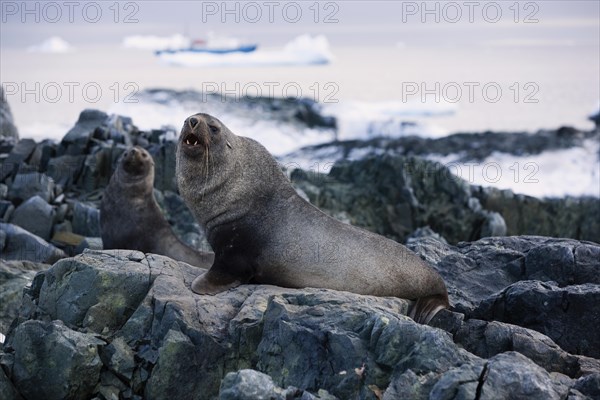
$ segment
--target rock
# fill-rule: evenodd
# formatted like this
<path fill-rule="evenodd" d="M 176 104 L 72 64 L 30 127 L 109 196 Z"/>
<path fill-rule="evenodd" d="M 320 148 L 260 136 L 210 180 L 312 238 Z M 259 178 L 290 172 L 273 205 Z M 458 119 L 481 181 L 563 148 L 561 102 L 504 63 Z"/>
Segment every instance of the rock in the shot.
<path fill-rule="evenodd" d="M 321 399 L 326 400 L 334 400 L 338 398 L 330 395 L 325 391 L 321 390 L 318 397 L 307 392 L 294 387 L 290 387 L 285 390 L 276 386 L 271 378 L 267 375 L 257 371 L 249 369 L 246 369 L 235 372 L 228 373 L 223 380 L 219 393 L 219 400 L 285 400 L 290 399 L 313 400 Z"/>
<path fill-rule="evenodd" d="M 600 336 L 596 330 L 600 323 L 600 284 L 586 284 L 567 286 L 562 288 L 551 282 L 527 281 L 520 281 L 511 285 L 498 294 L 496 294 L 481 302 L 479 306 L 473 313 L 473 317 L 488 320 L 496 320 L 521 326 L 541 332 L 552 339 L 568 352 L 596 358 L 600 358 Z"/>
<path fill-rule="evenodd" d="M 118 158 L 123 149 L 120 147 L 109 147 L 105 145 L 98 146 L 100 147 L 95 148 L 93 153 L 85 157 L 83 164 L 82 171 L 77 180 L 77 186 L 86 192 L 89 192 L 106 187 L 113 172 L 113 168 L 115 157 Z"/>
<path fill-rule="evenodd" d="M 78 120 L 73 128 L 71 128 L 63 138 L 61 142 L 62 154 L 77 155 L 85 154 L 87 150 L 92 136 L 95 130 L 106 122 L 108 115 L 102 111 L 90 109 L 87 109 L 81 112 Z"/>
<path fill-rule="evenodd" d="M 12 202 L 4 200 L 0 200 L 0 221 L 4 222 L 8 222 L 12 216 L 13 212 L 14 212 L 15 208 L 12 203 Z"/>
<path fill-rule="evenodd" d="M 51 177 L 55 182 L 65 188 L 69 188 L 77 181 L 81 171 L 85 157 L 80 155 L 76 156 L 70 155 L 63 155 L 49 160 L 47 171 L 47 175 Z"/>
<path fill-rule="evenodd" d="M 35 262 L 48 263 L 52 263 L 61 258 L 67 257 L 65 253 L 37 236 L 13 224 L 0 223 L 0 228 L 6 235 L 4 246 L 0 249 L 3 260 L 27 260 Z"/>
<path fill-rule="evenodd" d="M 596 370 L 600 371 L 600 360 L 570 354 L 563 350 L 550 338 L 536 331 L 518 326 L 496 321 L 489 322 L 475 319 L 463 320 L 463 315 L 445 310 L 438 314 L 432 324 L 453 334 L 454 341 L 462 346 L 468 351 L 482 358 L 489 358 L 501 353 L 509 351 L 515 351 L 525 356 L 549 372 L 558 372 L 574 378 L 589 374 Z"/>
<path fill-rule="evenodd" d="M 553 379 L 551 375 L 519 353 L 513 352 L 508 352 L 492 357 L 486 362 L 481 362 L 473 364 L 466 364 L 444 373 L 432 389 L 429 398 L 433 400 L 450 398 L 457 399 L 514 399 L 521 398 L 545 400 L 550 399 L 564 399 L 569 392 L 569 387 L 560 381 Z"/>
<path fill-rule="evenodd" d="M 44 199 L 36 195 L 28 199 L 16 208 L 10 220 L 11 223 L 19 226 L 47 241 L 50 240 L 55 214 L 53 207 L 48 204 Z"/>
<path fill-rule="evenodd" d="M 4 400 L 23 400 L 23 399 L 16 389 L 12 383 L 8 378 L 2 368 L 0 368 L 0 393 L 2 393 Z"/>
<path fill-rule="evenodd" d="M 407 243 L 415 242 L 415 239 L 425 238 L 428 237 L 436 240 L 447 245 L 447 241 L 440 235 L 432 230 L 429 226 L 425 226 L 417 229 L 407 237 Z"/>
<path fill-rule="evenodd" d="M 526 329 L 506 331 L 501 324 L 499 334 L 495 334 L 491 326 L 483 333 L 491 348 L 489 360 L 477 357 L 454 343 L 448 333 L 440 329 L 418 324 L 406 317 L 409 302 L 401 299 L 373 297 L 322 289 L 290 289 L 264 285 L 244 285 L 213 296 L 201 296 L 191 293 L 189 286 L 198 273 L 195 267 L 160 256 L 132 251 L 113 250 L 109 251 L 88 251 L 74 258 L 60 261 L 37 276 L 25 293 L 17 322 L 8 333 L 6 347 L 0 361 L 19 390 L 36 390 L 23 382 L 34 382 L 39 387 L 48 386 L 41 380 L 50 379 L 49 388 L 59 377 L 69 383 L 87 379 L 85 397 L 102 396 L 125 398 L 242 398 L 244 394 L 253 398 L 352 398 L 363 399 L 394 398 L 394 393 L 413 393 L 418 398 L 441 398 L 452 393 L 478 394 L 490 398 L 497 392 L 532 393 L 539 398 L 578 392 L 573 387 L 578 381 L 583 389 L 594 385 L 555 373 L 551 374 L 523 356 L 508 352 L 492 355 L 493 351 L 504 351 L 505 336 L 518 348 L 533 349 L 542 339 L 534 337 L 524 345 L 519 345 L 518 334 L 528 334 Z M 75 345 L 94 339 L 89 358 L 82 361 L 81 376 L 72 362 L 64 365 L 47 378 L 32 367 L 31 376 L 21 366 L 24 359 L 32 359 L 29 365 L 36 366 L 62 360 L 62 350 L 52 353 L 42 336 L 53 330 L 61 332 L 50 339 L 63 343 L 57 336 L 82 335 Z M 452 332 L 464 331 L 461 337 L 469 346 L 478 350 L 483 346 L 481 341 L 463 339 L 474 329 L 457 314 L 448 312 L 444 320 Z M 563 354 L 548 341 L 539 351 L 540 359 L 554 361 L 551 354 Z M 39 340 L 41 352 L 32 355 L 27 344 Z M 100 358 L 100 367 L 89 368 L 91 356 Z M 27 392 L 28 400 L 42 398 L 40 394 Z M 64 369 L 74 374 L 66 381 Z M 76 395 L 60 393 L 65 398 Z M 70 348 L 68 354 L 78 352 Z"/>
<path fill-rule="evenodd" d="M 93 391 L 95 384 L 99 381 L 102 365 L 98 352 L 98 346 L 106 344 L 92 335 L 77 332 L 68 328 L 60 321 L 45 322 L 39 321 L 26 321 L 15 328 L 14 334 L 8 340 L 5 346 L 10 348 L 14 353 L 14 363 L 12 367 L 12 380 L 21 394 L 28 399 L 53 399 L 60 400 L 89 398 Z"/>
<path fill-rule="evenodd" d="M 504 233 L 504 223 L 501 215 L 482 209 L 478 200 L 472 196 L 470 186 L 463 180 L 452 175 L 448 169 L 439 164 L 416 158 L 384 155 L 375 157 L 369 157 L 355 161 L 341 161 L 335 164 L 327 176 L 316 173 L 309 174 L 303 171 L 294 171 L 291 175 L 292 182 L 306 193 L 314 205 L 327 211 L 331 216 L 340 211 L 349 214 L 351 223 L 401 242 L 405 242 L 409 234 L 419 227 L 428 226 L 451 243 L 481 238 L 485 235 L 500 235 Z"/>
<path fill-rule="evenodd" d="M 588 396 L 593 399 L 600 399 L 600 372 L 592 375 L 589 375 L 581 378 L 576 381 L 573 387 L 576 391 L 577 390 L 583 394 Z"/>
<path fill-rule="evenodd" d="M 507 237 L 487 238 L 471 243 L 461 243 L 456 247 L 445 244 L 430 238 L 416 238 L 410 241 L 407 246 L 433 265 L 442 276 L 447 284 L 451 301 L 457 311 L 469 314 L 483 300 L 501 291 L 510 285 L 521 280 L 538 279 L 561 282 L 565 284 L 580 284 L 589 283 L 600 284 L 600 276 L 597 272 L 600 268 L 600 245 L 572 240 L 527 236 Z"/>
<path fill-rule="evenodd" d="M 75 202 L 73 209 L 73 216 L 72 223 L 73 233 L 75 233 L 84 236 L 99 237 L 101 236 L 100 227 L 100 214 L 98 208 L 79 202 Z"/>
<path fill-rule="evenodd" d="M 189 245 L 199 250 L 208 251 L 212 251 L 203 230 L 196 221 L 191 212 L 181 197 L 177 194 L 168 190 L 163 193 L 154 188 L 155 197 L 165 216 L 172 228 L 175 234 L 183 240 Z"/>
<path fill-rule="evenodd" d="M 2 164 L 2 168 L 0 172 L 0 181 L 4 181 L 8 177 L 17 172 L 22 163 L 26 162 L 34 151 L 36 146 L 34 139 L 22 139 L 14 146 L 8 156 Z"/>
<path fill-rule="evenodd" d="M 176 153 L 176 142 L 167 142 L 160 146 L 154 145 L 147 149 L 153 157 L 155 164 L 155 174 L 154 187 L 161 191 L 166 191 L 177 192 L 177 185 L 175 177 Z"/>
<path fill-rule="evenodd" d="M 46 175 L 38 172 L 30 172 L 26 173 L 18 173 L 9 189 L 8 198 L 14 203 L 18 204 L 34 196 L 39 196 L 48 203 L 51 203 L 54 197 L 54 181 Z"/>
<path fill-rule="evenodd" d="M 18 140 L 19 137 L 18 130 L 15 125 L 11 110 L 7 100 L 4 92 L 4 88 L 0 85 L 0 137 L 7 138 L 12 138 Z"/>
<path fill-rule="evenodd" d="M 17 317 L 23 294 L 23 288 L 30 283 L 37 272 L 47 269 L 50 265 L 25 261 L 5 261 L 0 259 L 0 333 L 6 333 L 13 320 Z"/>
<path fill-rule="evenodd" d="M 489 188 L 473 188 L 473 195 L 478 198 L 485 209 L 496 212 L 502 215 L 506 223 L 506 231 L 508 235 L 534 235 L 556 237 L 561 237 L 600 242 L 600 199 L 591 197 L 551 199 L 539 199 L 528 196 L 515 194 L 509 190 L 502 190 Z"/>

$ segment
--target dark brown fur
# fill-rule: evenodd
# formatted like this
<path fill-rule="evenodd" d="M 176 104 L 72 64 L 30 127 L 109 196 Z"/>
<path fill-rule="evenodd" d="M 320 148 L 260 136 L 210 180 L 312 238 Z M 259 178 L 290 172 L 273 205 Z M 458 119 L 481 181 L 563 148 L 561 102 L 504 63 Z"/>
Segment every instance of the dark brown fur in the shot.
<path fill-rule="evenodd" d="M 154 163 L 149 153 L 141 147 L 135 147 L 126 151 L 120 159 L 119 164 L 103 194 L 100 211 L 101 232 L 103 243 L 105 249 L 128 249 L 163 255 L 205 269 L 210 268 L 214 259 L 214 254 L 197 251 L 188 246 L 176 237 L 169 224 L 160 210 L 153 193 L 154 169 Z"/>
<path fill-rule="evenodd" d="M 319 287 L 372 295 L 419 299 L 413 308 L 414 320 L 427 323 L 440 308 L 448 307 L 447 291 L 442 278 L 424 261 L 401 244 L 373 233 L 335 220 L 298 196 L 274 159 L 263 146 L 251 139 L 235 135 L 217 119 L 207 114 L 197 114 L 187 119 L 180 135 L 177 151 L 177 177 L 181 195 L 200 223 L 206 228 L 209 242 L 215 251 L 215 262 L 207 273 L 198 277 L 193 283 L 192 290 L 202 294 L 213 294 L 244 283 L 255 282 L 296 288 Z"/>

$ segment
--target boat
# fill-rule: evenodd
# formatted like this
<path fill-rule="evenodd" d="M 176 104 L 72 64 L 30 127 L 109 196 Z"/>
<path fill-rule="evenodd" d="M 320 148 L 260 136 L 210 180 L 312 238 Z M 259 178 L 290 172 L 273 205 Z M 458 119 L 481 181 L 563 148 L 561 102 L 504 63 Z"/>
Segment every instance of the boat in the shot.
<path fill-rule="evenodd" d="M 155 51 L 156 55 L 166 54 L 187 53 L 205 53 L 216 54 L 241 53 L 249 53 L 255 51 L 259 45 L 255 44 L 249 44 L 239 43 L 238 39 L 226 38 L 215 38 L 209 35 L 211 37 L 207 40 L 197 39 L 193 41 L 189 47 L 174 49 L 164 49 Z"/>

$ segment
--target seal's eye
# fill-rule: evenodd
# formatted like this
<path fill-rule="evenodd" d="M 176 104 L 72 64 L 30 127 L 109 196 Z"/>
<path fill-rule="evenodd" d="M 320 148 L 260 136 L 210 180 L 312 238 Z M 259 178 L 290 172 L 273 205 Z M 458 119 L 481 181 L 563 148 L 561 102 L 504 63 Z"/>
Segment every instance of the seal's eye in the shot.
<path fill-rule="evenodd" d="M 142 157 L 145 158 L 147 158 L 147 154 L 144 152 L 143 154 L 142 152 Z"/>
<path fill-rule="evenodd" d="M 210 128 L 211 133 L 215 134 L 219 133 L 219 128 L 217 126 L 213 125 L 209 125 L 209 130 Z"/>

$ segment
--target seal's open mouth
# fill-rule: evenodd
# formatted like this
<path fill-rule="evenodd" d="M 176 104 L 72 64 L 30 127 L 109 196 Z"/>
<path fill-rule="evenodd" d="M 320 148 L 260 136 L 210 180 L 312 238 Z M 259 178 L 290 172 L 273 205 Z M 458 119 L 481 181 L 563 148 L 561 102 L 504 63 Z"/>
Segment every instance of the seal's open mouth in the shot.
<path fill-rule="evenodd" d="M 197 136 L 196 135 L 192 133 L 189 133 L 184 136 L 183 141 L 186 145 L 192 146 L 196 146 L 200 145 L 200 141 L 199 141 Z"/>

